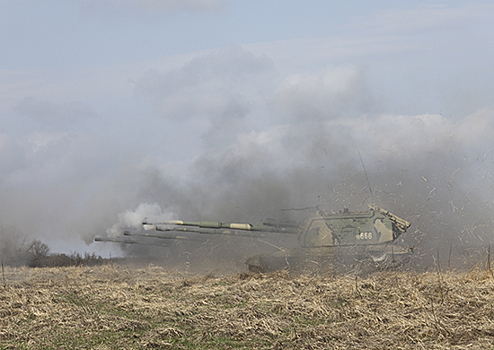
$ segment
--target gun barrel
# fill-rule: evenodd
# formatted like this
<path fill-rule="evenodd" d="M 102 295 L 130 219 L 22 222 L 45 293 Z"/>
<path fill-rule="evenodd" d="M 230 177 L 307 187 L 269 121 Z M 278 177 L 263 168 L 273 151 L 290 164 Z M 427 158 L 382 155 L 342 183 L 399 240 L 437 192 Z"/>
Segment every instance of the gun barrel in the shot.
<path fill-rule="evenodd" d="M 162 223 L 165 225 L 171 225 L 190 226 L 202 228 L 211 228 L 215 229 L 224 228 L 228 229 L 247 230 L 251 230 L 252 225 L 248 223 L 227 223 L 211 221 L 202 221 L 196 222 L 192 221 L 173 220 Z"/>
<path fill-rule="evenodd" d="M 233 231 L 250 231 L 261 232 L 284 233 L 295 234 L 299 233 L 298 228 L 293 223 L 283 226 L 282 222 L 266 222 L 261 225 L 254 225 L 247 223 L 229 223 L 206 221 L 197 222 L 177 220 L 152 224 L 147 222 L 143 224 L 146 230 L 153 230 L 169 232 L 170 231 L 180 231 L 213 234 L 232 234 Z M 180 228 L 176 226 L 186 226 L 188 227 Z M 238 234 L 237 235 L 242 236 L 242 234 Z M 254 236 L 260 236 L 258 234 Z"/>
<path fill-rule="evenodd" d="M 113 238 L 109 238 L 95 237 L 94 240 L 96 242 L 109 242 L 125 244 L 135 244 L 148 245 L 161 246 L 165 246 L 167 247 L 171 245 L 167 243 L 156 244 L 155 242 L 146 242 L 138 241 L 127 239 Z"/>
<path fill-rule="evenodd" d="M 135 236 L 148 237 L 152 237 L 162 239 L 178 240 L 191 241 L 203 241 L 201 240 L 186 236 L 179 236 L 175 235 L 173 236 L 167 235 L 163 235 L 158 233 L 146 232 L 147 231 L 143 232 L 137 231 L 139 232 L 133 232 L 125 231 L 124 234 L 126 236 Z"/>
<path fill-rule="evenodd" d="M 194 227 L 177 227 L 173 229 L 174 231 L 183 232 L 197 233 L 202 234 L 225 235 L 244 237 L 263 237 L 263 233 L 251 233 L 239 230 L 221 229 L 213 229 Z"/>

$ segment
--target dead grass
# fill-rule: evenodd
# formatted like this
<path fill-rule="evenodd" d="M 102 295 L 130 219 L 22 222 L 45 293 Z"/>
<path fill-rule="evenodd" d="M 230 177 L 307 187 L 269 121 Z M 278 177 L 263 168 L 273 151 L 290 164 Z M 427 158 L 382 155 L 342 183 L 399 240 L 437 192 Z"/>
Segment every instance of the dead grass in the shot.
<path fill-rule="evenodd" d="M 5 280 L 0 287 L 0 349 L 255 349 L 494 349 L 494 280 L 489 271 L 435 273 L 396 272 L 375 274 L 358 280 L 353 276 L 320 276 L 292 275 L 282 272 L 266 275 L 240 274 L 219 277 L 211 276 L 186 276 L 153 266 L 142 269 L 128 269 L 116 265 L 99 267 L 38 268 L 5 268 Z"/>

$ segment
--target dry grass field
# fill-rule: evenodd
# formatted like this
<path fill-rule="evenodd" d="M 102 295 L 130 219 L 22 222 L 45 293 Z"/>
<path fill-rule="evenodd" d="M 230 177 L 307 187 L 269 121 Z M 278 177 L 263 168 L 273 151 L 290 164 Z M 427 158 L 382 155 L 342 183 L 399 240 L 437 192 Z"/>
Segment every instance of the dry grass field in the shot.
<path fill-rule="evenodd" d="M 5 268 L 0 285 L 0 349 L 494 349 L 494 279 L 490 271 L 478 270 L 463 272 L 381 272 L 365 277 L 325 275 L 320 276 L 292 275 L 285 272 L 261 275 L 243 273 L 219 277 L 210 275 L 188 276 L 152 265 L 133 269 L 117 265 L 97 267 L 37 268 Z"/>

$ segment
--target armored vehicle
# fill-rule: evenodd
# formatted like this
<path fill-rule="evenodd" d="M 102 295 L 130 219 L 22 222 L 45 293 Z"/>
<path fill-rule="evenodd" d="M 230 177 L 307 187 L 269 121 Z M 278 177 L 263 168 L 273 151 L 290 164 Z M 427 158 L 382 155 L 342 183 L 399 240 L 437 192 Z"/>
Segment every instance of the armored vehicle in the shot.
<path fill-rule="evenodd" d="M 369 206 L 369 210 L 361 212 L 350 212 L 347 208 L 335 214 L 328 214 L 319 210 L 301 222 L 286 220 L 265 219 L 261 225 L 252 225 L 248 223 L 231 223 L 204 221 L 197 222 L 176 220 L 164 222 L 143 222 L 143 228 L 149 232 L 156 233 L 126 233 L 135 236 L 148 236 L 172 239 L 184 239 L 199 234 L 213 234 L 246 237 L 265 237 L 273 234 L 296 235 L 298 243 L 297 247 L 283 248 L 278 247 L 276 252 L 269 254 L 261 254 L 250 257 L 246 262 L 249 270 L 255 272 L 266 272 L 275 270 L 286 269 L 296 270 L 334 268 L 353 266 L 372 266 L 378 268 L 384 268 L 406 264 L 412 254 L 412 249 L 395 244 L 396 239 L 410 227 L 410 223 L 385 210 L 375 206 Z M 180 232 L 188 236 L 164 236 L 157 232 Z"/>

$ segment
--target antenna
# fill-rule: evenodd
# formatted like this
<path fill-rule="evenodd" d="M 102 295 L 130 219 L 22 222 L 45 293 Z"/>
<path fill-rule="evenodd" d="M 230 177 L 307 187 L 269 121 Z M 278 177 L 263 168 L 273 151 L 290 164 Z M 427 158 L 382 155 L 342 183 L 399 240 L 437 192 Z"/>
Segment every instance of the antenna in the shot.
<path fill-rule="evenodd" d="M 373 197 L 372 188 L 371 188 L 367 173 L 365 167 L 364 163 L 361 156 L 360 152 L 358 149 L 358 154 L 362 165 L 365 176 L 368 186 L 370 193 L 371 199 L 374 205 L 375 202 Z"/>

